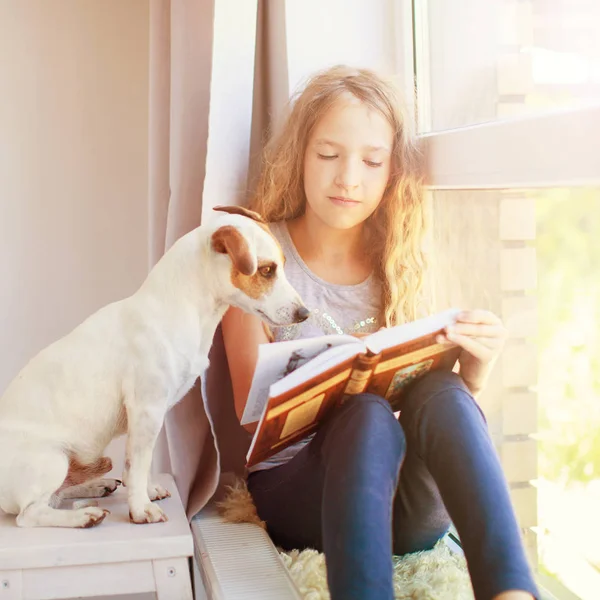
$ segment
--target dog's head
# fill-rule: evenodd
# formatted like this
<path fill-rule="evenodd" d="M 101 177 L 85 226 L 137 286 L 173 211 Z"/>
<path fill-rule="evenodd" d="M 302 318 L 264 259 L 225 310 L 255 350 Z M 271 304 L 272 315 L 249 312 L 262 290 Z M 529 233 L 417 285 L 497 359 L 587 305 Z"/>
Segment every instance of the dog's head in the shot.
<path fill-rule="evenodd" d="M 211 238 L 212 249 L 224 263 L 221 286 L 225 291 L 225 300 L 230 304 L 259 317 L 269 325 L 274 327 L 288 325 L 305 321 L 310 313 L 285 276 L 283 267 L 284 257 L 280 245 L 271 233 L 266 222 L 255 212 L 236 206 L 222 206 L 213 209 L 227 214 L 219 218 Z"/>

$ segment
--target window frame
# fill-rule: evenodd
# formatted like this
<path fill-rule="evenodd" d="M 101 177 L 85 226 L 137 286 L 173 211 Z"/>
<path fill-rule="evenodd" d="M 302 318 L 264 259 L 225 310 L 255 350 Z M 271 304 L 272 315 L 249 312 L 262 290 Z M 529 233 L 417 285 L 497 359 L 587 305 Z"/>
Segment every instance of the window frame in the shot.
<path fill-rule="evenodd" d="M 515 118 L 420 135 L 419 139 L 428 165 L 427 185 L 431 190 L 520 189 L 567 187 L 596 187 L 600 185 L 600 135 L 593 132 L 600 132 L 600 104 L 588 107 L 550 112 L 544 115 Z"/>
<path fill-rule="evenodd" d="M 494 121 L 432 131 L 432 60 L 429 41 L 429 17 L 427 0 L 393 0 L 403 7 L 404 12 L 410 4 L 412 18 L 403 20 L 398 29 L 398 36 L 413 46 L 403 52 L 411 54 L 417 102 L 412 108 L 412 118 L 418 133 L 417 139 L 426 161 L 426 185 L 429 197 L 435 191 L 499 190 L 499 194 L 515 198 L 525 212 L 531 212 L 531 199 L 519 192 L 526 190 L 565 187 L 600 187 L 600 103 L 509 118 L 500 118 Z M 536 569 L 535 575 L 543 597 L 564 600 L 574 600 L 578 597 L 560 581 Z M 499 444 L 522 445 L 520 452 L 531 452 L 530 446 L 535 432 L 518 436 L 504 435 Z M 536 487 L 518 477 L 510 494 L 523 492 Z M 523 527 L 530 541 L 537 539 L 537 527 Z M 523 499 L 526 512 L 531 512 L 531 501 L 537 503 L 535 494 Z M 507 249 L 515 242 L 503 241 Z"/>

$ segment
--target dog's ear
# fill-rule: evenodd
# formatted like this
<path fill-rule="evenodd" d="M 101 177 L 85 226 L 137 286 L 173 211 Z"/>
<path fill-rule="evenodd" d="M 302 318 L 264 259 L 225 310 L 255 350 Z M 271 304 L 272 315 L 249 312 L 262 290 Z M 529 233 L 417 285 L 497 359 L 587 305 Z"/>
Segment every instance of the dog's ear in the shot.
<path fill-rule="evenodd" d="M 251 251 L 247 241 L 237 228 L 228 225 L 221 227 L 214 232 L 211 239 L 212 249 L 216 252 L 223 254 L 228 254 L 235 268 L 244 275 L 250 276 L 257 272 L 257 263 L 256 258 Z"/>
<path fill-rule="evenodd" d="M 225 212 L 229 214 L 235 214 L 244 216 L 261 223 L 266 224 L 266 221 L 257 213 L 243 207 L 239 206 L 231 205 L 233 206 L 219 206 L 213 207 L 213 210 L 218 211 Z"/>

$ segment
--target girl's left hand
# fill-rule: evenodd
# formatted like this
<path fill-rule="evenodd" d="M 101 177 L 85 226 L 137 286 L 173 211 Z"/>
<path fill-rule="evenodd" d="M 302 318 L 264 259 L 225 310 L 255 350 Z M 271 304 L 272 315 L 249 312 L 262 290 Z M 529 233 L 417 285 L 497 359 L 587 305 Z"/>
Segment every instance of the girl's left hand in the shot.
<path fill-rule="evenodd" d="M 460 312 L 455 324 L 446 328 L 445 335 L 438 336 L 438 343 L 450 342 L 456 344 L 462 348 L 459 358 L 460 369 L 459 374 L 468 386 L 472 393 L 476 394 L 482 389 L 494 363 L 501 351 L 507 337 L 507 331 L 499 317 L 489 311 L 481 310 Z"/>

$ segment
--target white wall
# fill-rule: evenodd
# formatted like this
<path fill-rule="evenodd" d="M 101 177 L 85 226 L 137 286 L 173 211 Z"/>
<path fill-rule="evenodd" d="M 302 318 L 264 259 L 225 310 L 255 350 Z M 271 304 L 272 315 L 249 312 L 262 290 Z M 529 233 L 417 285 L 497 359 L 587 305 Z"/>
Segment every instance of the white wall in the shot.
<path fill-rule="evenodd" d="M 400 24 L 394 23 L 394 4 L 397 0 L 310 0 L 299 2 L 288 0 L 285 5 L 288 68 L 290 91 L 296 90 L 305 80 L 317 70 L 342 63 L 359 67 L 376 69 L 389 75 L 397 71 L 394 35 Z"/>
<path fill-rule="evenodd" d="M 131 294 L 143 280 L 147 270 L 147 244 L 148 0 L 1 0 L 0 11 L 0 393 L 33 354 L 68 331 L 102 305 Z M 108 450 L 121 472 L 123 438 Z"/>
<path fill-rule="evenodd" d="M 271 114 L 276 128 L 282 117 L 282 110 L 291 94 L 301 89 L 306 80 L 317 71 L 338 64 L 346 64 L 358 67 L 375 69 L 385 75 L 398 78 L 400 85 L 404 87 L 404 51 L 398 43 L 397 30 L 403 30 L 407 0 L 302 0 L 283 0 L 268 4 L 269 36 L 265 43 L 270 54 L 268 59 L 269 101 Z"/>
<path fill-rule="evenodd" d="M 0 4 L 0 224 L 0 391 L 34 352 L 65 333 L 98 307 L 131 293 L 143 280 L 147 263 L 147 141 L 148 51 L 148 0 L 51 0 L 3 0 Z"/>

